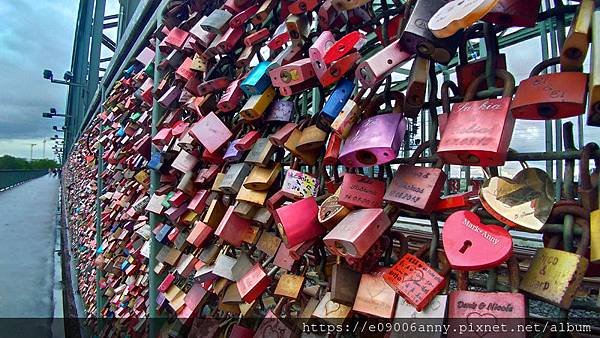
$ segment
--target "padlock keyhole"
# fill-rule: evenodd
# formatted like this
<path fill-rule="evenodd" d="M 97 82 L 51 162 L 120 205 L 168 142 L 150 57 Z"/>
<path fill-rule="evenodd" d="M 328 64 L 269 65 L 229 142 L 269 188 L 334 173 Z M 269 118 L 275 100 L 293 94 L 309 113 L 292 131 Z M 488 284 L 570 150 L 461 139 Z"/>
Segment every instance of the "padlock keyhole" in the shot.
<path fill-rule="evenodd" d="M 472 242 L 468 240 L 466 240 L 463 244 L 462 248 L 458 251 L 463 254 L 466 252 L 468 248 L 472 246 Z"/>

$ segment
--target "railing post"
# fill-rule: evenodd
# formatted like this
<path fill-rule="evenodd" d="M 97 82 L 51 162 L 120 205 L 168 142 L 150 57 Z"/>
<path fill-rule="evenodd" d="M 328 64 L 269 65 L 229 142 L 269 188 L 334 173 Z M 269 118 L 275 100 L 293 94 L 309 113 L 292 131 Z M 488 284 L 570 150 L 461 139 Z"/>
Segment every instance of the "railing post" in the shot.
<path fill-rule="evenodd" d="M 149 295 L 148 308 L 149 320 L 149 337 L 153 338 L 157 337 L 158 332 L 157 313 L 157 305 L 156 301 L 158 294 L 157 288 L 159 283 L 157 274 L 155 272 L 156 262 L 156 258 L 158 251 L 158 243 L 151 231 L 150 240 L 150 250 L 148 271 L 149 277 Z M 153 78 L 154 82 L 153 87 L 155 91 L 161 80 L 161 75 L 158 66 L 161 62 L 160 42 L 157 37 L 155 44 L 155 54 L 154 65 L 155 63 Z M 157 124 L 162 113 L 157 97 L 154 97 L 153 103 L 151 123 L 151 136 L 154 137 L 157 132 Z M 160 173 L 151 169 L 150 176 L 150 184 L 149 195 L 152 196 L 160 184 Z M 158 216 L 150 211 L 149 218 L 149 222 L 151 230 L 155 228 L 158 223 Z M 159 11 L 156 20 L 157 31 L 161 25 L 162 19 L 162 12 L 159 6 Z M 152 157 L 160 151 L 152 144 Z"/>
<path fill-rule="evenodd" d="M 101 175 L 104 169 L 104 165 L 103 156 L 104 148 L 102 144 L 98 142 L 97 159 L 97 179 L 96 200 L 95 231 L 96 251 L 94 256 L 97 256 L 102 243 L 102 205 L 100 199 L 102 195 L 103 185 L 103 180 Z M 104 306 L 104 301 L 100 285 L 100 281 L 102 277 L 102 270 L 98 267 L 96 267 L 96 315 L 98 331 L 99 332 L 103 324 L 100 319 L 102 316 L 101 311 Z M 105 97 L 104 87 L 101 83 L 101 95 L 100 112 L 103 112 Z M 102 126 L 100 123 L 100 134 L 102 131 Z"/>

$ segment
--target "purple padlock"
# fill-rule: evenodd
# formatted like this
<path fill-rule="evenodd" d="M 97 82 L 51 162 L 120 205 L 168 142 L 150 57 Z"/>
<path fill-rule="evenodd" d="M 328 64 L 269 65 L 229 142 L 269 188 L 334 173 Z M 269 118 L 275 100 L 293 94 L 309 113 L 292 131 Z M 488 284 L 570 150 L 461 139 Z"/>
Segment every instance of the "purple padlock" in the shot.
<path fill-rule="evenodd" d="M 230 142 L 224 155 L 223 158 L 226 162 L 235 162 L 240 160 L 243 156 L 245 152 L 236 149 L 235 146 L 240 140 L 241 139 L 237 139 Z"/>
<path fill-rule="evenodd" d="M 345 166 L 350 167 L 365 167 L 384 164 L 394 160 L 397 156 L 403 140 L 407 125 L 407 121 L 401 114 L 391 113 L 369 117 L 353 127 L 348 137 L 345 141 L 340 151 L 339 161 Z"/>
<path fill-rule="evenodd" d="M 290 101 L 284 100 L 279 99 L 272 104 L 272 107 L 266 119 L 267 122 L 289 122 L 293 114 L 294 110 L 294 102 Z"/>

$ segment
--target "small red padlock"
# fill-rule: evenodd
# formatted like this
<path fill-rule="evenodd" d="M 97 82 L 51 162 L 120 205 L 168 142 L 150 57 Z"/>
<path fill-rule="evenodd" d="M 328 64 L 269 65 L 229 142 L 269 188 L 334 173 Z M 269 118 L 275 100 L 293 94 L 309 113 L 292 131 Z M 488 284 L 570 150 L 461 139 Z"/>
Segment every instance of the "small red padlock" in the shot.
<path fill-rule="evenodd" d="M 340 204 L 349 208 L 379 208 L 382 206 L 383 198 L 385 191 L 385 184 L 384 182 L 361 175 L 346 173 L 344 175 L 341 187 L 339 202 Z"/>

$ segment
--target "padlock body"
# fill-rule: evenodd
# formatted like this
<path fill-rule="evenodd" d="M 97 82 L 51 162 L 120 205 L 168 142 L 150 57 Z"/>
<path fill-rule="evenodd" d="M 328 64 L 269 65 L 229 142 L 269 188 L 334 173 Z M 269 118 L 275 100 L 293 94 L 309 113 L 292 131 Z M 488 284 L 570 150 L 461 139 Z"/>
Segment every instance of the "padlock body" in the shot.
<path fill-rule="evenodd" d="M 520 289 L 538 298 L 540 298 L 564 309 L 569 309 L 575 296 L 577 290 L 582 282 L 589 263 L 587 259 L 576 254 L 559 250 L 548 248 L 543 248 L 538 250 L 520 284 Z"/>
<path fill-rule="evenodd" d="M 415 166 L 400 166 L 397 171 L 392 181 L 386 190 L 384 200 L 395 203 L 406 209 L 429 213 L 438 203 L 447 176 L 441 169 Z"/>
<path fill-rule="evenodd" d="M 488 166 L 502 166 L 505 162 L 515 123 L 514 117 L 508 110 L 511 102 L 511 98 L 504 98 L 458 103 L 454 105 L 445 127 L 438 150 L 438 154 L 446 164 Z"/>
<path fill-rule="evenodd" d="M 339 256 L 350 256 L 358 258 L 362 257 L 379 238 L 391 225 L 391 221 L 382 209 L 364 209 L 356 210 L 351 212 L 322 239 L 327 248 L 332 252 Z"/>
<path fill-rule="evenodd" d="M 318 237 L 323 233 L 323 229 L 317 219 L 318 207 L 314 197 L 309 197 L 277 209 L 276 208 L 274 217 L 278 223 L 278 229 L 285 245 L 289 248 L 301 243 Z"/>
<path fill-rule="evenodd" d="M 346 173 L 344 175 L 342 183 L 340 187 L 339 200 L 339 204 L 351 208 L 378 208 L 382 206 L 383 198 L 385 191 L 385 184 L 384 182 L 361 175 Z"/>
<path fill-rule="evenodd" d="M 403 140 L 407 125 L 406 119 L 400 114 L 393 113 L 373 116 L 362 121 L 353 127 L 348 137 L 345 141 L 340 151 L 340 155 L 339 159 L 342 164 L 348 167 L 364 167 L 385 164 L 396 158 Z"/>
<path fill-rule="evenodd" d="M 562 72 L 537 76 L 527 79 L 521 82 L 513 100 L 511 107 L 511 111 L 514 117 L 518 119 L 539 120 L 562 119 L 580 115 L 585 112 L 586 102 L 587 75 L 579 72 Z"/>

